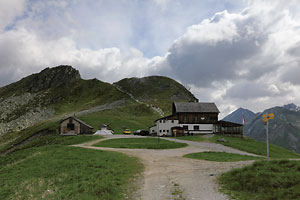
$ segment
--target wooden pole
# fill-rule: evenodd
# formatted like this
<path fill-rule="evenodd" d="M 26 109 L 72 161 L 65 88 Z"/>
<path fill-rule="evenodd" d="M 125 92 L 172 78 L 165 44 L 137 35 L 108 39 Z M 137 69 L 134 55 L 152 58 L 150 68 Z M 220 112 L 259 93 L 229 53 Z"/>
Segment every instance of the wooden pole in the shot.
<path fill-rule="evenodd" d="M 265 123 L 267 123 L 266 126 L 266 137 L 267 151 L 267 162 L 269 162 L 269 141 L 268 130 L 269 120 Z"/>

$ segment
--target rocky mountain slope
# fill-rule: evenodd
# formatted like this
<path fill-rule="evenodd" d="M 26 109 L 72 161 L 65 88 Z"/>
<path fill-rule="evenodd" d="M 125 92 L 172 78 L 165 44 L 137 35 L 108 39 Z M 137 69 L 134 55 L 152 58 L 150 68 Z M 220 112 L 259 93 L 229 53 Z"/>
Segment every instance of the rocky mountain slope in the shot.
<path fill-rule="evenodd" d="M 243 114 L 246 121 L 246 123 L 251 121 L 256 115 L 255 113 L 247 109 L 241 108 L 238 109 L 228 115 L 222 120 L 227 121 L 237 123 L 243 124 Z"/>
<path fill-rule="evenodd" d="M 300 106 L 295 105 L 294 103 L 289 103 L 291 104 L 284 105 L 283 108 L 293 111 L 299 112 L 300 110 Z"/>
<path fill-rule="evenodd" d="M 39 73 L 28 76 L 17 82 L 4 87 L 0 88 L 0 135 L 7 132 L 14 131 L 19 131 L 40 122 L 62 114 L 75 112 L 95 106 L 113 102 L 122 99 L 129 99 L 125 94 L 119 91 L 113 86 L 95 79 L 91 80 L 85 80 L 81 79 L 79 72 L 70 66 L 59 66 L 52 68 L 46 68 Z"/>

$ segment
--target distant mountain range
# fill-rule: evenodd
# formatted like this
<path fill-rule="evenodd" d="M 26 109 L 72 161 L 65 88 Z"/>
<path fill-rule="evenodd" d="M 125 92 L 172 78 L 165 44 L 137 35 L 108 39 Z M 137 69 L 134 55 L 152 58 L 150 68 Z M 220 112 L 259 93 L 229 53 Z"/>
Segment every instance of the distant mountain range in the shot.
<path fill-rule="evenodd" d="M 268 113 L 274 113 L 275 118 L 269 121 L 269 133 L 270 143 L 278 145 L 287 148 L 296 152 L 300 153 L 300 108 L 292 103 L 283 106 L 279 106 L 267 109 L 260 113 L 256 113 L 256 114 L 251 111 L 246 109 L 240 108 L 228 115 L 222 120 L 238 123 L 242 123 L 242 115 L 244 114 L 246 121 L 244 136 L 245 135 L 254 139 L 265 142 L 266 136 L 265 125 L 262 119 L 262 115 Z"/>

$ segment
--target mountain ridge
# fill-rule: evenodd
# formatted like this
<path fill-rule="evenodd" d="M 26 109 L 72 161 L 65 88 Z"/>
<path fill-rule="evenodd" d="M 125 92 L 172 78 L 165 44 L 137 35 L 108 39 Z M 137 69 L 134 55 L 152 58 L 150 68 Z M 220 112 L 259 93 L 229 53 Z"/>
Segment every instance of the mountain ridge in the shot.
<path fill-rule="evenodd" d="M 157 82 L 162 82 L 167 86 L 159 92 L 165 96 L 157 95 L 156 90 L 147 91 L 148 98 L 142 98 L 141 100 L 135 91 L 120 91 L 114 84 L 106 83 L 96 79 L 85 80 L 81 78 L 79 71 L 71 66 L 66 65 L 62 65 L 51 68 L 47 68 L 38 73 L 27 76 L 16 82 L 0 88 L 0 137 L 11 134 L 17 137 L 28 137 L 35 132 L 41 131 L 50 127 L 58 130 L 58 121 L 63 118 L 72 115 L 78 116 L 96 128 L 105 122 L 113 125 L 116 130 L 120 131 L 125 127 L 135 129 L 149 127 L 155 119 L 160 117 L 159 112 L 170 112 L 170 105 L 165 106 L 160 104 L 166 99 L 171 99 L 173 94 L 178 94 L 178 101 L 184 101 L 194 96 L 181 85 L 172 79 L 165 77 L 145 78 L 136 78 L 136 80 L 143 80 L 147 79 L 146 84 L 149 88 Z M 131 98 L 127 92 L 131 92 L 135 99 L 139 99 L 138 102 Z M 119 82 L 118 86 L 126 89 L 123 84 Z M 172 87 L 172 94 L 166 91 Z M 24 130 L 25 135 L 21 136 Z"/>

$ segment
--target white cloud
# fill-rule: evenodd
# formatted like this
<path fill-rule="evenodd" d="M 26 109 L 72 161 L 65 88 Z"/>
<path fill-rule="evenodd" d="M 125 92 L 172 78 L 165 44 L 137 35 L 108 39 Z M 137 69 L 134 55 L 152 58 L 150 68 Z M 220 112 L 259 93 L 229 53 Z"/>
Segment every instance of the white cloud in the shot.
<path fill-rule="evenodd" d="M 7 26 L 11 25 L 11 24 L 15 18 L 22 15 L 25 9 L 26 5 L 26 0 L 10 0 L 4 1 L 6 0 L 1 0 L 0 3 L 0 32 Z"/>
<path fill-rule="evenodd" d="M 236 108 L 243 107 L 258 111 L 273 106 L 291 102 L 300 104 L 300 82 L 298 76 L 300 72 L 300 17 L 296 8 L 300 7 L 297 1 L 248 1 L 248 5 L 243 11 L 240 4 L 235 7 L 233 3 L 238 1 L 226 1 L 222 6 L 219 0 L 207 1 L 180 1 L 157 0 L 140 2 L 134 1 L 61 1 L 57 0 L 37 1 L 30 1 L 30 5 L 25 9 L 27 4 L 25 0 L 21 1 L 11 0 L 0 3 L 0 77 L 0 86 L 9 83 L 46 67 L 50 67 L 62 64 L 68 64 L 78 68 L 84 78 L 97 78 L 104 81 L 113 82 L 125 77 L 150 75 L 155 74 L 171 76 L 184 84 L 189 84 L 200 101 L 215 101 L 224 115 Z M 6 26 L 13 26 L 9 30 L 4 30 Z M 226 12 L 224 4 L 230 5 Z M 165 55 L 155 57 L 148 55 Z"/>
<path fill-rule="evenodd" d="M 63 37 L 57 40 L 49 40 L 45 41 L 33 34 L 23 29 L 6 32 L 5 34 L 0 35 L 0 47 L 7 47 L 5 48 L 0 48 L 0 58 L 2 62 L 0 66 L 1 74 L 0 73 L 1 84 L 12 80 L 19 79 L 32 73 L 41 70 L 46 67 L 64 64 L 72 65 L 80 70 L 84 78 L 97 78 L 104 81 L 111 82 L 117 81 L 122 78 L 136 76 L 140 77 L 148 75 L 156 69 L 163 58 L 159 57 L 155 57 L 151 59 L 147 59 L 139 50 L 132 48 L 123 52 L 118 48 L 106 48 L 97 50 L 93 50 L 84 48 L 78 49 L 75 42 L 69 38 Z"/>

